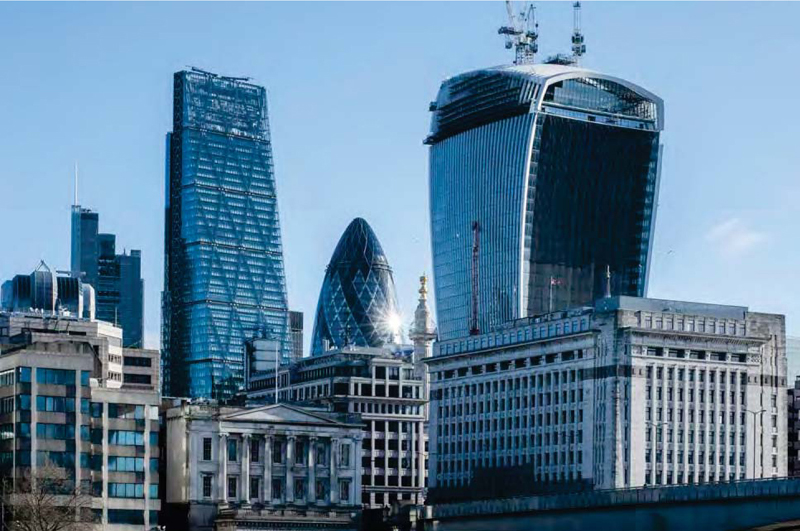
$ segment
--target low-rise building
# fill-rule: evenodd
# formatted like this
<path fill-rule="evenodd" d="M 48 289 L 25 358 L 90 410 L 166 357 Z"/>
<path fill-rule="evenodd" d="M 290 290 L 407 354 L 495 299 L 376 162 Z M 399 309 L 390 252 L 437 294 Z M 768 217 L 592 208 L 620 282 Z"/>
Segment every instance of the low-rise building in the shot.
<path fill-rule="evenodd" d="M 397 345 L 380 348 L 349 346 L 304 359 L 293 365 L 280 367 L 278 391 L 282 402 L 323 406 L 333 412 L 356 415 L 360 418 L 363 426 L 363 450 L 361 456 L 363 470 L 361 503 L 364 508 L 378 508 L 388 506 L 397 501 L 423 502 L 426 477 L 427 441 L 425 429 L 426 405 L 424 369 L 420 372 L 421 364 L 414 364 L 414 347 Z M 275 403 L 275 369 L 268 369 L 251 376 L 248 386 L 248 402 L 253 403 Z"/>
<path fill-rule="evenodd" d="M 361 476 L 360 448 L 363 435 L 360 425 L 323 411 L 283 404 L 254 407 L 224 407 L 211 402 L 195 403 L 181 399 L 166 399 L 163 407 L 166 429 L 166 522 L 177 529 L 208 530 L 215 529 L 308 529 L 355 530 L 358 526 L 358 506 Z"/>
<path fill-rule="evenodd" d="M 751 312 L 748 308 L 619 296 L 599 300 L 592 306 L 514 321 L 491 332 L 434 343 L 434 355 L 427 360 L 431 381 L 431 491 L 435 500 L 486 497 L 552 492 L 556 489 L 598 489 L 716 482 L 785 476 L 787 471 L 785 322 L 782 315 Z"/>
<path fill-rule="evenodd" d="M 0 464 L 3 476 L 10 479 L 13 488 L 26 477 L 36 478 L 38 468 L 47 465 L 63 468 L 90 500 L 87 508 L 98 528 L 114 530 L 148 530 L 157 523 L 160 504 L 158 488 L 159 479 L 158 408 L 160 402 L 158 372 L 152 373 L 150 387 L 131 388 L 126 384 L 127 366 L 123 364 L 122 330 L 108 323 L 58 315 L 52 317 L 0 312 Z M 158 368 L 158 352 L 129 350 L 130 357 L 153 359 Z"/>

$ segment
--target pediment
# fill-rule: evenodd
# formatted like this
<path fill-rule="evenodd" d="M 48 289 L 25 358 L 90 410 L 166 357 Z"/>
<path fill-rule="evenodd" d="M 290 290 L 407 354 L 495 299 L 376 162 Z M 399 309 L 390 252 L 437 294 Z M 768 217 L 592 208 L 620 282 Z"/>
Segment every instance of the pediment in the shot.
<path fill-rule="evenodd" d="M 347 424 L 334 420 L 322 412 L 310 411 L 304 408 L 282 404 L 270 405 L 246 409 L 222 415 L 220 415 L 220 420 L 239 422 L 270 423 L 309 424 L 337 426 L 347 426 Z"/>

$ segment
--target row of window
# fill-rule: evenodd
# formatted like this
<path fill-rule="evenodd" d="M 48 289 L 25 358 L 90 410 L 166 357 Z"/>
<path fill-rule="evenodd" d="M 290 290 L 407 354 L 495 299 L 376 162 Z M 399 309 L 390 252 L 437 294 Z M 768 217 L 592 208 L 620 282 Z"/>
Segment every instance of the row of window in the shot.
<path fill-rule="evenodd" d="M 249 500 L 258 500 L 262 498 L 262 478 L 250 477 Z M 317 479 L 315 483 L 315 496 L 318 501 L 327 500 L 329 493 L 329 482 L 325 479 Z M 304 500 L 307 496 L 307 482 L 305 478 L 294 478 L 294 500 Z M 273 500 L 280 502 L 284 497 L 285 480 L 281 478 L 274 478 L 271 483 Z M 239 476 L 228 476 L 227 481 L 228 499 L 236 501 L 239 497 L 238 491 L 240 480 Z M 350 501 L 351 480 L 342 478 L 339 482 L 339 498 L 342 503 Z M 213 494 L 213 484 L 215 477 L 211 475 L 202 475 L 202 494 L 204 498 L 211 498 Z"/>

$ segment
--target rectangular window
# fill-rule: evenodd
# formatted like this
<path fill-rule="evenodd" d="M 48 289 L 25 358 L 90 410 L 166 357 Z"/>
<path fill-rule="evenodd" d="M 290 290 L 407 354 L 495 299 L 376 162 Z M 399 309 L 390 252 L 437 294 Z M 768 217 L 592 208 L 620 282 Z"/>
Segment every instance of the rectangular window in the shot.
<path fill-rule="evenodd" d="M 350 480 L 340 480 L 340 501 L 344 502 L 348 502 L 350 499 Z"/>
<path fill-rule="evenodd" d="M 203 438 L 203 461 L 210 461 L 212 458 L 212 438 Z"/>
<path fill-rule="evenodd" d="M 272 498 L 275 500 L 282 500 L 283 496 L 283 481 L 280 479 L 272 479 Z"/>
<path fill-rule="evenodd" d="M 209 475 L 202 475 L 202 487 L 203 497 L 208 498 L 212 497 L 212 486 L 213 476 Z"/>
<path fill-rule="evenodd" d="M 351 445 L 348 443 L 344 443 L 341 445 L 340 462 L 340 467 L 350 467 L 350 459 Z"/>
<path fill-rule="evenodd" d="M 235 476 L 228 476 L 228 499 L 237 499 L 237 492 L 238 478 Z"/>
<path fill-rule="evenodd" d="M 255 463 L 260 462 L 260 440 L 255 439 L 251 439 L 250 444 L 250 452 L 251 462 Z"/>
<path fill-rule="evenodd" d="M 283 462 L 282 453 L 281 442 L 275 441 L 273 445 L 272 452 L 272 459 L 274 464 L 279 464 Z"/>
<path fill-rule="evenodd" d="M 250 477 L 250 499 L 254 499 L 258 500 L 260 498 L 259 494 L 260 490 L 260 478 L 254 477 Z"/>
<path fill-rule="evenodd" d="M 228 461 L 232 462 L 236 462 L 238 460 L 237 451 L 237 440 L 231 438 L 228 442 Z"/>

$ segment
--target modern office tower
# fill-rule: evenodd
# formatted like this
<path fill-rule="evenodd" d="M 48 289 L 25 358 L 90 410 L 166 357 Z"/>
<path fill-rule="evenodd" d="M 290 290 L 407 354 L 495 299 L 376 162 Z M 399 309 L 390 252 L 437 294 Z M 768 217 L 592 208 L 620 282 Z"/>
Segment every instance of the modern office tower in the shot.
<path fill-rule="evenodd" d="M 423 502 L 427 467 L 427 443 L 425 407 L 427 402 L 424 377 L 417 372 L 418 366 L 414 364 L 413 347 L 406 345 L 391 345 L 380 348 L 372 348 L 351 345 L 306 358 L 290 366 L 284 366 L 279 369 L 280 384 L 279 388 L 280 402 L 292 402 L 302 405 L 324 406 L 337 413 L 357 415 L 361 418 L 364 432 L 361 456 L 363 463 L 363 476 L 361 480 L 361 506 L 369 509 L 387 507 L 398 501 Z M 275 369 L 255 374 L 248 383 L 247 402 L 271 404 L 275 402 Z"/>
<path fill-rule="evenodd" d="M 432 109 L 429 162 L 432 254 L 437 317 L 440 339 L 447 340 L 487 331 L 507 321 L 590 303 L 610 290 L 611 294 L 645 296 L 659 176 L 659 134 L 663 127 L 663 102 L 659 97 L 628 81 L 568 64 L 525 64 L 476 70 L 444 80 Z"/>
<path fill-rule="evenodd" d="M 311 344 L 311 356 L 320 355 L 330 349 L 353 345 L 368 347 L 379 347 L 387 343 L 394 343 L 401 326 L 391 267 L 379 241 L 369 224 L 363 218 L 356 218 L 348 226 L 339 241 L 327 267 L 318 302 Z"/>
<path fill-rule="evenodd" d="M 193 69 L 174 74 L 174 110 L 173 131 L 168 135 L 165 246 L 165 288 L 162 301 L 162 346 L 164 358 L 165 393 L 172 396 L 223 398 L 231 396 L 243 386 L 244 342 L 261 330 L 279 341 L 282 359 L 287 362 L 292 351 L 279 219 L 265 89 L 240 78 L 231 78 Z"/>
<path fill-rule="evenodd" d="M 298 361 L 303 358 L 304 336 L 304 316 L 303 312 L 294 311 L 290 311 L 289 314 L 290 328 L 292 348 L 291 358 L 292 362 Z"/>
<path fill-rule="evenodd" d="M 13 312 L 39 312 L 43 314 L 65 314 L 92 320 L 95 318 L 95 292 L 91 286 L 82 282 L 79 278 L 59 274 L 51 269 L 43 260 L 30 275 L 17 275 L 12 279 L 3 283 L 0 289 L 0 309 Z"/>
<path fill-rule="evenodd" d="M 141 251 L 137 250 L 116 254 L 116 238 L 115 234 L 99 233 L 99 214 L 78 205 L 72 205 L 71 257 L 71 269 L 74 275 L 94 288 L 96 300 L 96 315 L 97 319 L 116 324 L 123 329 L 123 342 L 125 347 L 142 348 L 144 336 L 144 282 L 141 276 Z"/>
<path fill-rule="evenodd" d="M 97 528 L 147 531 L 157 524 L 161 505 L 158 488 L 159 481 L 158 408 L 160 401 L 157 378 L 158 351 L 122 349 L 122 329 L 101 321 L 91 321 L 63 315 L 56 319 L 47 315 L 0 312 L 0 469 L 0 476 L 17 484 L 39 477 L 39 467 L 50 465 L 65 469 L 69 477 L 87 494 L 86 508 Z M 156 368 L 149 386 L 130 386 L 128 357 L 153 359 Z"/>
<path fill-rule="evenodd" d="M 429 500 L 549 493 L 574 489 L 600 489 L 717 482 L 786 476 L 787 468 L 787 421 L 785 330 L 784 316 L 753 312 L 741 307 L 618 296 L 599 300 L 594 305 L 515 321 L 492 332 L 434 343 L 434 355 L 428 361 L 431 384 L 431 463 Z"/>
<path fill-rule="evenodd" d="M 191 403 L 186 400 L 166 400 L 163 407 L 166 427 L 166 473 L 165 522 L 177 529 L 207 531 L 227 529 L 321 529 L 356 531 L 361 473 L 360 447 L 363 434 L 360 425 L 318 409 L 303 408 L 282 404 L 259 407 L 221 407 L 212 403 Z"/>

